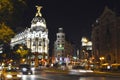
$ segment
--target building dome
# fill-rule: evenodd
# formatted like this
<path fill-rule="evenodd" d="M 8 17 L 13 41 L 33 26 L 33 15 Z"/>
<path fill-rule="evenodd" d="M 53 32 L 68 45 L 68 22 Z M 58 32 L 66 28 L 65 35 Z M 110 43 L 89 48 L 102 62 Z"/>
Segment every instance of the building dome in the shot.
<path fill-rule="evenodd" d="M 37 13 L 36 14 L 36 15 L 31 22 L 31 29 L 36 31 L 43 30 L 41 31 L 45 30 L 46 26 L 46 23 L 44 18 L 43 18 L 41 13 L 40 12 L 41 7 L 37 7 L 39 8 Z"/>
<path fill-rule="evenodd" d="M 45 23 L 45 19 L 41 16 L 35 16 L 31 22 L 33 25 L 33 23 L 36 24 L 37 22 L 41 22 Z"/>
<path fill-rule="evenodd" d="M 44 18 L 40 16 L 35 16 L 31 22 L 31 29 L 32 29 L 36 31 L 42 30 L 43 31 L 46 27 L 46 23 Z"/>

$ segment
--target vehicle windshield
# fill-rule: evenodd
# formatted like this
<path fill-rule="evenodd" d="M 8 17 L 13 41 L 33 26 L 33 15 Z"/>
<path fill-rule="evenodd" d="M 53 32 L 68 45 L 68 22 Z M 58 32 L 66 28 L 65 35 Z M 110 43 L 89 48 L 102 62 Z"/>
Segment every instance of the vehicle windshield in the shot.
<path fill-rule="evenodd" d="M 26 64 L 22 64 L 21 63 L 20 68 L 28 68 L 29 70 L 30 66 L 31 65 Z"/>
<path fill-rule="evenodd" d="M 6 69 L 6 72 L 17 72 L 17 70 L 15 69 Z"/>

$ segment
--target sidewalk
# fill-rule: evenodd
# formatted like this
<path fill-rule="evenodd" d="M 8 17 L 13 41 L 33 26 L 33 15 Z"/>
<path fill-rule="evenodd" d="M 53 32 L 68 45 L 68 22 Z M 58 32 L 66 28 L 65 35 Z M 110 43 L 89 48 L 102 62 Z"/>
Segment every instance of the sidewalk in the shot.
<path fill-rule="evenodd" d="M 93 73 L 103 76 L 101 75 L 108 77 L 120 77 L 120 73 L 114 72 L 104 72 L 96 71 Z"/>

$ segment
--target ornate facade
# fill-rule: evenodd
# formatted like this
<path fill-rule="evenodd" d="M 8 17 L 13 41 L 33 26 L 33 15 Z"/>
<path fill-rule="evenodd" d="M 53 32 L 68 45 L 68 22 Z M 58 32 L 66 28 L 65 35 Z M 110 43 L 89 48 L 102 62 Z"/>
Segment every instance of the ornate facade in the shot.
<path fill-rule="evenodd" d="M 48 59 L 49 54 L 48 50 L 49 52 L 49 44 L 48 33 L 48 29 L 47 29 L 45 20 L 42 16 L 40 12 L 40 11 L 42 7 L 40 6 L 36 6 L 38 11 L 35 16 L 31 22 L 31 26 L 30 28 L 26 28 L 23 32 L 18 34 L 13 38 L 11 40 L 11 45 L 12 47 L 16 45 L 17 44 L 24 44 L 28 47 L 27 48 L 31 49 L 31 51 L 33 54 L 31 58 L 33 61 L 33 65 L 36 61 L 37 62 L 36 66 L 37 64 L 38 66 L 39 60 L 46 59 Z"/>
<path fill-rule="evenodd" d="M 63 32 L 63 28 L 59 28 L 58 31 L 57 36 L 56 34 L 57 38 L 54 44 L 54 50 L 55 64 L 56 62 L 60 64 L 63 63 L 69 63 L 73 55 L 73 47 L 69 41 L 68 43 L 65 39 L 65 33 Z"/>

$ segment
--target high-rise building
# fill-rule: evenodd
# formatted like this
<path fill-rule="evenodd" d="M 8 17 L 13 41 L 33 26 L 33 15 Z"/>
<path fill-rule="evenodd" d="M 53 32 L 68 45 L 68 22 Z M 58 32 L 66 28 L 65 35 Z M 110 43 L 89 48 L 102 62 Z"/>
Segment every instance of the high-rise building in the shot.
<path fill-rule="evenodd" d="M 27 47 L 28 48 L 32 51 L 30 52 L 33 53 L 31 57 L 32 63 L 36 65 L 37 66 L 38 66 L 40 61 L 44 59 L 45 60 L 47 60 L 49 55 L 49 43 L 48 34 L 48 30 L 46 26 L 46 22 L 44 18 L 43 18 L 41 13 L 40 11 L 42 7 L 40 6 L 36 6 L 38 11 L 37 12 L 35 16 L 32 20 L 31 23 L 31 27 L 29 28 L 27 28 L 22 32 L 16 35 L 15 36 L 15 37 L 11 39 L 11 45 L 12 47 L 16 45 L 17 44 L 25 44 Z"/>

